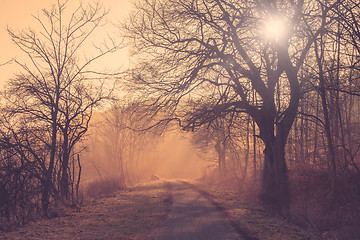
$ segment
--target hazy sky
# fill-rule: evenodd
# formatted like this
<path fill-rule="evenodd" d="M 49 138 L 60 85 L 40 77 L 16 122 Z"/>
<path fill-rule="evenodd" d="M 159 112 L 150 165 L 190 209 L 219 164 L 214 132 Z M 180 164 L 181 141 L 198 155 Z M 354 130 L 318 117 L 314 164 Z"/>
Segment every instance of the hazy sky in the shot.
<path fill-rule="evenodd" d="M 57 1 L 55 0 L 0 0 L 0 64 L 1 64 L 19 55 L 19 51 L 15 45 L 10 42 L 10 39 L 6 30 L 6 25 L 14 29 L 22 29 L 31 26 L 37 26 L 35 19 L 33 19 L 31 15 L 37 15 L 43 8 L 50 9 L 51 5 Z M 108 16 L 108 20 L 115 22 L 125 18 L 131 10 L 131 0 L 100 0 L 106 8 L 110 8 L 110 12 Z M 13 64 L 10 66 L 6 66 L 0 67 L 0 86 L 18 70 Z M 79 0 L 69 0 L 69 3 L 79 4 Z M 84 4 L 89 1 L 83 0 Z"/>

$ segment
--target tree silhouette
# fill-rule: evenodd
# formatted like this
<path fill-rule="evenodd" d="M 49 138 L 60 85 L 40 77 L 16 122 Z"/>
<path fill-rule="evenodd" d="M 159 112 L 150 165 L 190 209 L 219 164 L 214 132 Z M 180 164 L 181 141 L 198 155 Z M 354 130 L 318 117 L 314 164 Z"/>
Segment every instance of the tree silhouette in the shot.
<path fill-rule="evenodd" d="M 19 118 L 29 126 L 25 131 L 29 132 L 35 140 L 44 145 L 43 152 L 38 153 L 34 144 L 28 143 L 22 146 L 34 153 L 33 157 L 41 159 L 43 169 L 41 178 L 42 188 L 42 206 L 44 213 L 47 213 L 51 194 L 55 194 L 55 174 L 59 174 L 59 195 L 66 202 L 69 198 L 69 160 L 74 150 L 75 144 L 81 140 L 87 130 L 93 109 L 106 99 L 110 98 L 111 89 L 105 87 L 105 80 L 112 77 L 114 73 L 96 72 L 90 64 L 109 53 L 116 51 L 120 46 L 110 39 L 103 46 L 94 46 L 95 50 L 90 50 L 87 42 L 91 40 L 92 34 L 104 24 L 107 11 L 98 3 L 86 5 L 81 4 L 72 12 L 67 12 L 66 3 L 57 2 L 50 10 L 44 9 L 41 15 L 34 17 L 39 26 L 39 30 L 25 29 L 21 31 L 15 31 L 8 29 L 11 39 L 28 57 L 28 61 L 14 60 L 24 71 L 10 80 L 4 95 L 7 101 L 5 111 L 9 112 L 6 121 L 6 129 L 12 129 L 13 134 L 23 127 L 18 126 L 16 119 Z"/>
<path fill-rule="evenodd" d="M 300 70 L 314 41 L 327 24 L 327 15 L 334 4 L 317 1 L 239 1 L 209 0 L 205 1 L 195 0 L 186 1 L 164 0 L 142 0 L 137 6 L 137 12 L 133 14 L 125 28 L 129 36 L 133 41 L 139 61 L 132 73 L 133 84 L 138 86 L 140 91 L 156 99 L 152 108 L 166 108 L 167 119 L 177 119 L 183 128 L 192 129 L 218 118 L 235 112 L 249 114 L 256 123 L 260 131 L 259 136 L 265 145 L 264 154 L 264 165 L 262 181 L 262 199 L 275 207 L 286 209 L 288 204 L 288 178 L 285 157 L 285 147 L 288 135 L 297 112 L 301 92 L 298 76 Z M 281 35 L 268 38 L 264 25 L 273 18 L 281 19 L 285 30 Z"/>

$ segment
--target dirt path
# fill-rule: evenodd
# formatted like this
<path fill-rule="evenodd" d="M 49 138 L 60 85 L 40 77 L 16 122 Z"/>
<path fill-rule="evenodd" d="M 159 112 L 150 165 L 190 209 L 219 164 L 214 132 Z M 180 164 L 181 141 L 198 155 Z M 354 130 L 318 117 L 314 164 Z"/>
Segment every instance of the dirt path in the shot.
<path fill-rule="evenodd" d="M 224 217 L 224 215 L 203 196 L 198 192 L 192 189 L 188 184 L 179 181 L 177 182 L 171 182 L 170 184 L 172 192 L 173 203 L 169 212 L 168 217 L 162 225 L 153 232 L 151 239 L 162 240 L 212 240 L 212 239 L 216 240 L 220 239 L 224 240 L 243 239 L 240 235 L 236 233 L 232 226 L 228 223 Z"/>

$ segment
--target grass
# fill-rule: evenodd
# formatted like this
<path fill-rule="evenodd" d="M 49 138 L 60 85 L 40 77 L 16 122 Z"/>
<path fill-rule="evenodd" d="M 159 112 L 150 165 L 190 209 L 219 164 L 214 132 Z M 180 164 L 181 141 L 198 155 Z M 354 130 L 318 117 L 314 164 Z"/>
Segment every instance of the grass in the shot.
<path fill-rule="evenodd" d="M 83 195 L 85 199 L 97 199 L 103 197 L 111 196 L 114 192 L 117 192 L 125 189 L 125 186 L 123 182 L 120 178 L 114 177 L 106 177 L 108 178 L 100 179 L 96 179 L 87 183 L 82 186 L 81 185 Z"/>
<path fill-rule="evenodd" d="M 37 222 L 31 222 L 28 226 L 20 228 L 13 232 L 5 233 L 0 233 L 0 239 L 142 239 L 156 226 L 165 218 L 167 213 L 169 196 L 165 184 L 162 182 L 157 181 L 151 183 L 143 184 L 118 192 L 111 197 L 101 198 L 93 200 L 86 205 L 82 207 L 80 212 L 70 212 L 63 216 L 50 219 L 44 219 Z"/>
<path fill-rule="evenodd" d="M 194 187 L 200 191 L 213 203 L 220 209 L 224 210 L 230 221 L 237 231 L 239 232 L 247 239 L 276 240 L 293 240 L 318 239 L 314 235 L 295 225 L 289 223 L 284 219 L 268 212 L 262 207 L 242 201 L 237 197 L 235 193 L 228 191 L 224 191 L 198 183 L 192 183 Z"/>

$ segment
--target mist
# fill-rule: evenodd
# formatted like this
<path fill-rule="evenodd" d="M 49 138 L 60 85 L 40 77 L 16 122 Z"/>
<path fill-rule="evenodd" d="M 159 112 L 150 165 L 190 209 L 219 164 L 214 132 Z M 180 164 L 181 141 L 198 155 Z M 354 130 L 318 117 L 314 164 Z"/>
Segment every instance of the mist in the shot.
<path fill-rule="evenodd" d="M 129 129 L 124 125 L 113 126 L 114 117 L 119 111 L 109 110 L 106 112 L 100 113 L 96 113 L 90 125 L 89 133 L 82 145 L 87 146 L 81 156 L 83 164 L 82 182 L 84 183 L 101 178 L 117 178 L 123 186 L 149 181 L 154 178 L 167 179 L 198 179 L 204 176 L 205 172 L 214 164 L 211 159 L 204 158 L 204 156 L 199 148 L 191 143 L 192 134 L 177 130 L 166 130 L 160 134 L 149 132 L 136 131 Z M 127 112 L 121 112 L 122 120 L 124 120 Z"/>
<path fill-rule="evenodd" d="M 195 147 L 191 145 L 189 138 L 192 135 L 176 131 L 167 133 L 159 143 L 157 152 L 155 155 L 155 166 L 154 173 L 158 175 L 161 178 L 172 179 L 170 178 L 187 179 L 197 179 L 202 177 L 204 173 L 211 163 L 201 158 L 199 154 L 199 150 Z"/>
<path fill-rule="evenodd" d="M 257 210 L 284 217 L 287 221 L 315 231 L 321 238 L 340 230 L 345 232 L 352 226 L 359 234 L 360 210 L 360 30 L 360 7 L 356 0 L 333 1 L 321 0 L 297 1 L 248 1 L 244 0 L 202 1 L 137 0 L 131 7 L 130 1 L 56 1 L 52 4 L 39 0 L 20 9 L 17 1 L 2 3 L 2 22 L 10 24 L 0 34 L 3 52 L 0 61 L 1 76 L 0 137 L 0 236 L 4 225 L 20 226 L 39 217 L 59 217 L 65 209 L 79 209 L 88 203 L 107 198 L 109 210 L 116 203 L 133 203 L 132 210 L 122 216 L 154 211 L 147 217 L 157 216 L 160 222 L 166 216 L 190 223 L 182 216 L 167 215 L 172 207 L 198 202 L 198 210 L 213 207 L 214 213 L 220 209 L 210 199 L 220 199 L 233 222 L 241 222 L 237 229 L 251 229 L 261 221 L 253 221 L 250 216 L 257 218 Z M 295 239 L 290 238 L 256 235 L 264 229 L 282 232 L 271 223 L 243 238 L 266 239 Z M 247 214 L 249 209 L 243 202 L 257 205 L 252 213 Z M 24 14 L 38 7 L 38 13 Z M 146 205 L 151 211 L 139 210 Z M 120 204 L 117 209 L 127 209 Z M 130 223 L 142 221 L 123 220 Z M 178 229 L 188 229 L 180 224 Z"/>

